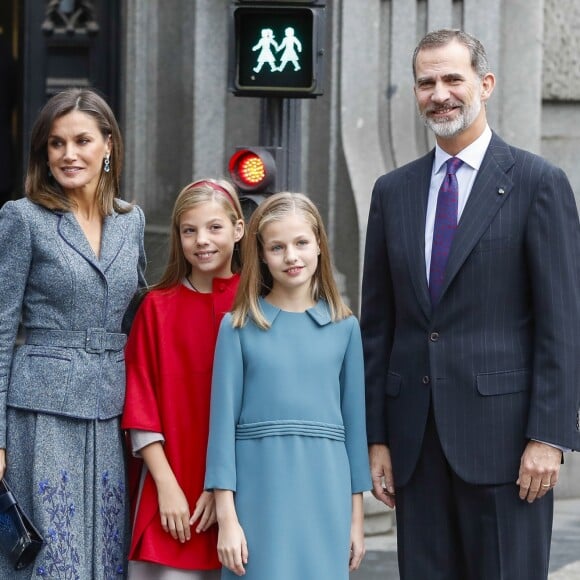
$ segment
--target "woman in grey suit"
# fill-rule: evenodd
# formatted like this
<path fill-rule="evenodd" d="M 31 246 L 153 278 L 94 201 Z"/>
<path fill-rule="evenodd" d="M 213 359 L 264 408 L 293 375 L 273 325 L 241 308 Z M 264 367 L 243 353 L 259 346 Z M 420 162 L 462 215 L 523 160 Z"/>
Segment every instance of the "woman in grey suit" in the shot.
<path fill-rule="evenodd" d="M 123 142 L 113 114 L 102 98 L 92 91 L 73 89 L 52 96 L 41 112 L 32 132 L 25 198 L 7 203 L 0 211 L 0 431 L 0 477 L 5 473 L 17 498 L 45 536 L 45 545 L 33 566 L 18 573 L 11 569 L 7 559 L 0 556 L 0 578 L 69 578 L 99 580 L 124 576 L 127 508 L 123 446 L 119 423 L 124 397 L 124 326 L 129 306 L 144 281 L 143 214 L 140 209 L 118 199 Z M 24 344 L 15 345 L 20 320 L 25 332 Z"/>

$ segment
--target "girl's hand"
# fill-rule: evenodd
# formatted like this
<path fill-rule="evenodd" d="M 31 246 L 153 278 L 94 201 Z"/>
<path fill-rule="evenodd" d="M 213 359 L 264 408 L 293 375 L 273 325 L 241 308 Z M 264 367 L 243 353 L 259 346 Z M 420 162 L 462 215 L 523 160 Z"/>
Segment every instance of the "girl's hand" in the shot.
<path fill-rule="evenodd" d="M 197 500 L 195 509 L 189 521 L 191 527 L 199 519 L 196 529 L 196 533 L 200 533 L 205 531 L 217 522 L 214 492 L 204 491 Z"/>
<path fill-rule="evenodd" d="M 364 510 L 362 494 L 353 494 L 352 499 L 352 514 L 350 540 L 350 549 L 349 570 L 353 571 L 358 569 L 365 555 L 364 534 Z"/>
<path fill-rule="evenodd" d="M 248 549 L 245 535 L 242 528 L 236 518 L 230 519 L 226 522 L 220 522 L 217 547 L 219 560 L 221 564 L 239 576 L 245 575 L 245 570 L 244 566 L 248 561 Z"/>
<path fill-rule="evenodd" d="M 4 476 L 6 469 L 6 451 L 4 448 L 0 448 L 0 478 L 1 480 Z"/>
<path fill-rule="evenodd" d="M 349 571 L 357 570 L 362 562 L 366 551 L 364 543 L 364 532 L 356 530 L 351 529 L 350 550 Z"/>
<path fill-rule="evenodd" d="M 191 539 L 189 506 L 185 495 L 175 479 L 174 480 L 157 484 L 159 510 L 161 521 L 161 525 L 164 531 L 170 533 L 173 538 L 183 543 Z"/>

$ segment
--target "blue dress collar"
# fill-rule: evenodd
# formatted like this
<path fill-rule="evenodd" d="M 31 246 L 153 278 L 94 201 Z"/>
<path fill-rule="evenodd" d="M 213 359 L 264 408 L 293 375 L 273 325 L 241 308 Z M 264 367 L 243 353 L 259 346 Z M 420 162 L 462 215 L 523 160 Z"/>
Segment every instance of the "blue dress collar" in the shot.
<path fill-rule="evenodd" d="M 323 326 L 332 322 L 329 306 L 325 301 L 321 299 L 312 307 L 305 311 L 319 326 Z M 259 303 L 260 307 L 267 321 L 272 325 L 280 312 L 281 312 L 281 309 L 271 304 L 262 297 L 259 297 Z"/>

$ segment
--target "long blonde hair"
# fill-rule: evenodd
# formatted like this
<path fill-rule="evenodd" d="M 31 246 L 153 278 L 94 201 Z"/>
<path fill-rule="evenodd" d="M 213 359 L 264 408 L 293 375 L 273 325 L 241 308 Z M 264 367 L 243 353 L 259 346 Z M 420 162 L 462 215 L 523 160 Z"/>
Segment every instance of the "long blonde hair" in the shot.
<path fill-rule="evenodd" d="M 224 210 L 234 225 L 243 218 L 242 209 L 235 189 L 232 184 L 225 180 L 203 179 L 187 185 L 179 194 L 175 202 L 173 210 L 169 258 L 165 271 L 158 283 L 150 289 L 165 289 L 175 286 L 191 272 L 191 265 L 185 257 L 181 243 L 180 232 L 180 221 L 184 213 L 202 204 L 213 201 L 217 202 Z M 241 257 L 241 250 L 244 238 L 235 243 L 231 266 L 232 272 L 236 273 L 240 271 L 242 262 Z"/>
<path fill-rule="evenodd" d="M 306 195 L 298 193 L 280 192 L 265 199 L 253 213 L 249 222 L 243 256 L 243 266 L 240 283 L 233 307 L 232 316 L 233 326 L 238 328 L 244 326 L 249 315 L 259 328 L 268 329 L 269 325 L 259 305 L 259 297 L 267 295 L 271 291 L 273 282 L 271 274 L 266 264 L 262 262 L 263 248 L 262 234 L 265 227 L 275 221 L 281 221 L 290 215 L 301 215 L 311 227 L 318 241 L 320 252 L 317 268 L 311 282 L 311 296 L 314 301 L 325 300 L 329 306 L 332 320 L 337 321 L 347 317 L 353 313 L 342 299 L 334 278 L 328 241 L 321 216 L 315 205 Z"/>

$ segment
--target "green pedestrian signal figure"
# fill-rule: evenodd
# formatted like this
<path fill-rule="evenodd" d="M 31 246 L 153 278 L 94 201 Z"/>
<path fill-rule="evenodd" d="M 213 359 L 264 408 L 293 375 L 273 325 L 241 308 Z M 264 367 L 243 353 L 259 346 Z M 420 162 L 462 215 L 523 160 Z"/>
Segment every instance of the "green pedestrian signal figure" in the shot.
<path fill-rule="evenodd" d="M 285 29 L 285 37 L 279 45 L 277 49 L 277 53 L 284 49 L 278 71 L 283 71 L 289 61 L 294 65 L 294 71 L 300 71 L 299 57 L 297 51 L 302 53 L 302 45 L 294 33 L 294 28 L 289 27 Z"/>
<path fill-rule="evenodd" d="M 274 39 L 274 35 L 272 29 L 266 28 L 261 30 L 261 38 L 256 45 L 252 47 L 252 51 L 260 50 L 258 57 L 258 63 L 253 69 L 255 73 L 259 73 L 265 63 L 268 63 L 272 72 L 276 72 L 277 70 L 275 58 L 272 48 L 277 51 L 281 50 Z"/>

